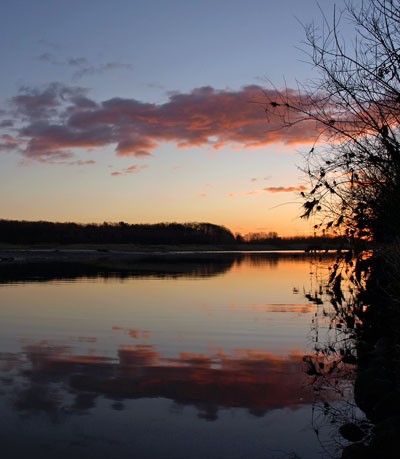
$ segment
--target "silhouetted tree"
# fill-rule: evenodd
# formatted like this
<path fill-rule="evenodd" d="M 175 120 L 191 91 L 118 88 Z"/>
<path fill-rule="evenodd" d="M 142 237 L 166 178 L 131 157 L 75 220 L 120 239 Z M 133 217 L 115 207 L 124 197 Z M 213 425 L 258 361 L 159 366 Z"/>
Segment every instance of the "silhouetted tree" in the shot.
<path fill-rule="evenodd" d="M 0 242 L 19 244 L 41 244 L 48 243 L 69 244 L 73 243 L 92 244 L 213 244 L 232 244 L 236 243 L 235 237 L 231 231 L 223 226 L 207 223 L 182 223 L 134 224 L 128 224 L 123 222 L 115 223 L 105 222 L 101 224 L 53 223 L 55 222 L 38 221 L 34 222 L 26 221 L 0 220 Z"/>
<path fill-rule="evenodd" d="M 297 124 L 314 122 L 318 133 L 313 147 L 306 156 L 306 165 L 304 169 L 310 180 L 310 192 L 301 193 L 305 199 L 303 217 L 315 216 L 320 218 L 316 227 L 344 230 L 347 235 L 384 241 L 391 241 L 400 235 L 400 142 L 399 133 L 400 111 L 400 16 L 399 2 L 395 0 L 364 0 L 360 2 L 348 0 L 342 12 L 335 10 L 331 22 L 324 14 L 322 28 L 318 29 L 314 23 L 305 27 L 308 58 L 319 73 L 319 77 L 299 87 L 298 91 L 282 90 L 276 99 L 267 100 L 266 111 L 280 117 L 285 127 L 292 127 Z M 340 35 L 340 28 L 344 20 L 349 20 L 354 26 L 355 36 L 353 41 Z"/>

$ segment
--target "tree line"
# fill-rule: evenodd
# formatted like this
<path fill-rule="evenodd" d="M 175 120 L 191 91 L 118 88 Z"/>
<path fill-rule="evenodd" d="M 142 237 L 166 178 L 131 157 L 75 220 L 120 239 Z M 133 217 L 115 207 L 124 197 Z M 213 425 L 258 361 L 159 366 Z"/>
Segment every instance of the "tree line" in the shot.
<path fill-rule="evenodd" d="M 62 223 L 43 221 L 18 221 L 1 219 L 0 224 L 0 242 L 12 244 L 44 244 L 48 243 L 69 244 L 231 244 L 236 242 L 236 238 L 230 230 L 222 226 L 209 223 L 168 223 L 146 224 L 128 224 L 124 222 L 114 223 L 105 222 L 101 224 L 82 224 L 70 222 Z"/>
<path fill-rule="evenodd" d="M 243 236 L 237 235 L 236 237 L 237 241 L 249 246 L 272 246 L 277 249 L 295 249 L 299 247 L 304 248 L 306 251 L 311 250 L 337 249 L 339 250 L 353 247 L 354 244 L 350 244 L 347 237 L 343 236 L 316 235 L 312 236 L 291 236 L 281 237 L 275 232 L 270 232 L 266 233 L 262 232 L 255 232 L 253 233 L 249 233 Z"/>
<path fill-rule="evenodd" d="M 9 244 L 33 245 L 38 244 L 104 244 L 173 245 L 189 244 L 198 245 L 226 245 L 240 247 L 269 246 L 280 249 L 303 247 L 308 248 L 342 248 L 347 244 L 344 237 L 312 236 L 301 236 L 281 237 L 275 232 L 264 233 L 260 232 L 249 233 L 243 236 L 239 233 L 234 234 L 224 226 L 208 223 L 168 223 L 146 224 L 129 224 L 124 222 L 114 223 L 106 222 L 99 224 L 83 224 L 71 222 L 62 223 L 46 221 L 25 221 L 0 219 L 0 243 Z"/>

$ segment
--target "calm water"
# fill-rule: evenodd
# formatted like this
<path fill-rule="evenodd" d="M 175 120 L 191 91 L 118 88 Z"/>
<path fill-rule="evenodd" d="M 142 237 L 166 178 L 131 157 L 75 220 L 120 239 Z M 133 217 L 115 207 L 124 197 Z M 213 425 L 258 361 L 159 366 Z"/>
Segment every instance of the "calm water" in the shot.
<path fill-rule="evenodd" d="M 172 263 L 149 263 L 122 277 L 117 275 L 47 274 L 11 277 L 4 275 L 0 287 L 0 448 L 7 458 L 37 457 L 46 458 L 208 458 L 279 458 L 298 457 L 306 459 L 325 457 L 312 425 L 313 392 L 308 384 L 302 359 L 312 348 L 311 329 L 316 307 L 303 296 L 303 288 L 309 289 L 316 270 L 310 260 L 300 256 L 257 255 L 222 256 L 218 259 L 198 262 L 187 256 Z M 321 436 L 332 435 L 329 429 Z"/>

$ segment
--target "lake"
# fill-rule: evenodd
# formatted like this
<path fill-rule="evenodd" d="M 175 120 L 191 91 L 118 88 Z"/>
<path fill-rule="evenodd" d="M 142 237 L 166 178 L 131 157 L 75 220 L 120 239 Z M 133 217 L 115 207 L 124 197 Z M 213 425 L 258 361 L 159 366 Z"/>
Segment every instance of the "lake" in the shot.
<path fill-rule="evenodd" d="M 317 266 L 314 259 L 301 254 L 192 254 L 152 257 L 123 273 L 116 271 L 67 269 L 49 265 L 41 270 L 36 266 L 3 270 L 0 281 L 0 437 L 4 458 L 82 458 L 229 458 L 301 458 L 308 459 L 328 457 L 324 447 L 335 443 L 337 426 L 327 423 L 317 436 L 315 430 L 316 397 L 303 361 L 303 356 L 314 353 L 317 306 L 303 294 L 314 289 L 319 270 L 326 268 L 331 260 L 322 261 L 322 268 Z"/>

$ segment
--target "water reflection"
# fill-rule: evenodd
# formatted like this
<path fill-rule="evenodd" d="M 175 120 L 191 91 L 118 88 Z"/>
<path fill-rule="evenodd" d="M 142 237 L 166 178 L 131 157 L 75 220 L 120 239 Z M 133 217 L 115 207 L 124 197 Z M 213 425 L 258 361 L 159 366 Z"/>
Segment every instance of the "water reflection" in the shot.
<path fill-rule="evenodd" d="M 340 442 L 343 447 L 341 458 L 352 459 L 397 458 L 400 432 L 400 403 L 399 364 L 400 360 L 399 333 L 399 302 L 398 298 L 400 273 L 398 260 L 398 246 L 388 246 L 372 253 L 364 252 L 360 253 L 354 263 L 349 257 L 346 263 L 339 259 L 332 271 L 330 288 L 328 289 L 330 305 L 321 300 L 320 315 L 314 325 L 315 341 L 315 355 L 308 360 L 309 370 L 315 377 L 313 384 L 327 391 L 338 391 L 347 387 L 342 383 L 345 379 L 350 382 L 347 386 L 353 397 L 348 397 L 349 403 L 341 406 L 340 411 L 328 403 L 324 403 L 325 408 L 319 419 L 320 424 L 327 421 L 337 424 L 341 438 Z M 323 326 L 331 333 L 324 333 L 325 339 L 319 339 L 319 332 Z M 334 368 L 330 375 L 328 363 Z"/>
<path fill-rule="evenodd" d="M 114 264 L 106 276 L 100 277 L 104 266 L 84 272 L 85 279 L 79 276 L 83 268 L 62 263 L 62 269 L 67 268 L 68 283 L 60 282 L 64 272 L 50 271 L 51 261 L 41 272 L 33 271 L 34 261 L 18 266 L 21 276 L 5 269 L 0 288 L 0 401 L 3 450 L 11 449 L 15 458 L 37 453 L 43 457 L 130 457 L 135 454 L 142 458 L 260 458 L 297 457 L 312 459 L 321 457 L 320 446 L 310 425 L 315 395 L 303 356 L 310 351 L 309 333 L 316 306 L 301 294 L 302 286 L 308 284 L 313 263 L 302 255 L 187 254 L 142 258 L 116 269 Z"/>
<path fill-rule="evenodd" d="M 37 250 L 33 251 L 16 251 L 10 252 L 15 256 L 3 258 L 10 261 L 0 263 L 0 283 L 47 281 L 58 280 L 70 280 L 84 278 L 110 278 L 149 277 L 169 278 L 180 277 L 201 277 L 214 276 L 225 273 L 237 265 L 264 266 L 277 267 L 279 262 L 285 260 L 306 260 L 310 258 L 302 252 L 295 253 L 291 252 L 271 253 L 265 252 L 181 252 L 159 253 L 139 253 L 119 252 L 99 253 L 95 251 L 66 251 Z"/>
<path fill-rule="evenodd" d="M 238 350 L 231 355 L 221 351 L 213 355 L 181 353 L 175 358 L 166 358 L 152 345 L 123 346 L 118 349 L 118 359 L 92 355 L 74 355 L 69 348 L 43 342 L 23 347 L 23 354 L 7 354 L 0 356 L 3 375 L 8 375 L 1 386 L 13 384 L 13 403 L 18 410 L 47 412 L 53 414 L 59 411 L 66 413 L 94 408 L 97 396 L 104 396 L 121 402 L 117 407 L 123 409 L 123 400 L 129 398 L 151 398 L 164 397 L 182 405 L 193 405 L 198 411 L 199 417 L 212 421 L 217 419 L 219 408 L 244 408 L 253 415 L 262 416 L 269 410 L 285 407 L 296 407 L 312 401 L 313 393 L 302 388 L 304 383 L 302 355 L 293 355 L 283 358 L 262 351 L 248 350 Z M 69 394 L 74 394 L 74 399 L 70 401 Z"/>
<path fill-rule="evenodd" d="M 0 283 L 40 281 L 71 280 L 85 278 L 99 279 L 110 278 L 121 279 L 133 277 L 154 277 L 163 278 L 186 277 L 202 277 L 213 276 L 224 273 L 230 269 L 235 261 L 235 258 L 222 258 L 219 262 L 203 258 L 181 261 L 173 259 L 157 259 L 157 257 L 137 261 L 100 259 L 90 263 L 85 262 L 77 263 L 68 261 L 62 262 L 51 261 L 44 263 L 39 262 L 23 263 L 11 263 L 6 266 L 0 264 Z"/>

